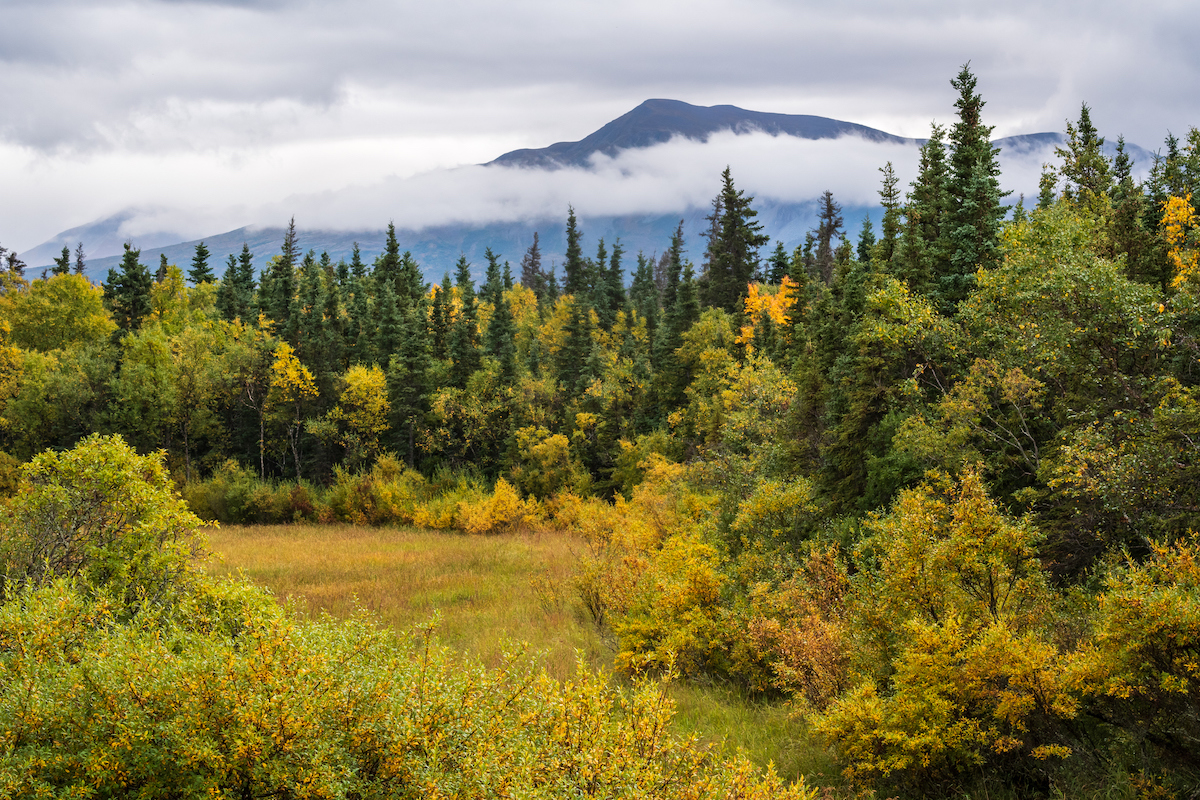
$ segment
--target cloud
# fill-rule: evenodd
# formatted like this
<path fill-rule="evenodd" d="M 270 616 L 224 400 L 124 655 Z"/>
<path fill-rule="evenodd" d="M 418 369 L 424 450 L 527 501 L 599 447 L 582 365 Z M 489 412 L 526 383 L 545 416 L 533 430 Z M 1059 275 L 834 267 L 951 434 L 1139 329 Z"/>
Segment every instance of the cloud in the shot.
<path fill-rule="evenodd" d="M 614 158 L 597 155 L 588 169 L 543 170 L 495 166 L 463 166 L 310 194 L 294 194 L 285 200 L 242 209 L 244 223 L 278 227 L 294 216 L 304 228 L 349 230 L 380 229 L 392 220 L 399 228 L 416 230 L 448 224 L 479 225 L 563 217 L 569 204 L 584 218 L 618 215 L 651 215 L 706 208 L 720 189 L 720 172 L 729 165 L 736 185 L 759 200 L 787 203 L 810 202 L 828 188 L 844 206 L 877 206 L 882 166 L 890 161 L 903 188 L 916 177 L 918 149 L 912 145 L 871 142 L 852 136 L 831 140 L 805 140 L 784 135 L 720 133 L 703 143 L 678 137 L 653 147 L 623 151 Z M 140 213 L 125 223 L 130 235 L 180 229 L 205 218 L 205 210 L 176 208 Z M 1036 189 L 1042 163 L 1053 156 L 1049 148 L 1003 159 L 1005 187 L 1031 195 Z M 237 226 L 218 227 L 219 216 L 208 221 L 208 230 L 192 229 L 196 237 Z"/>
<path fill-rule="evenodd" d="M 947 81 L 969 59 L 998 135 L 1061 129 L 1086 99 L 1102 132 L 1153 148 L 1169 130 L 1182 136 L 1200 117 L 1200 58 L 1189 34 L 1200 26 L 1200 6 L 1150 4 L 1132 13 L 1125 2 L 966 4 L 929 0 L 905 4 L 866 0 L 850 8 L 822 2 L 765 0 L 617 0 L 576 2 L 463 0 L 423 3 L 388 0 L 217 2 L 198 0 L 11 0 L 0 5 L 0 180 L 8 197 L 0 199 L 0 242 L 38 241 L 60 230 L 133 204 L 196 208 L 230 220 L 283 196 L 330 192 L 487 160 L 509 150 L 580 138 L 651 96 L 846 119 L 907 136 L 925 136 L 930 120 L 952 121 L 955 94 Z"/>

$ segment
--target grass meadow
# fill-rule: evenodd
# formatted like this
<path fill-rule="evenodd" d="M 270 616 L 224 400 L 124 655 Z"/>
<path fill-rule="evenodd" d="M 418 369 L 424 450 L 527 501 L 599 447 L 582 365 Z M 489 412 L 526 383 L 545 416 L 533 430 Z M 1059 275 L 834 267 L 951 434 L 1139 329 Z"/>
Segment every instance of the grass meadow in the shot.
<path fill-rule="evenodd" d="M 550 675 L 569 680 L 580 660 L 591 670 L 610 670 L 612 646 L 590 621 L 571 592 L 571 577 L 582 543 L 562 533 L 523 533 L 486 536 L 444 531 L 303 524 L 271 526 L 226 526 L 208 533 L 213 559 L 208 569 L 218 574 L 241 573 L 307 613 L 344 617 L 366 608 L 383 624 L 402 630 L 436 620 L 438 635 L 446 645 L 495 664 L 505 649 L 522 642 L 539 655 Z M 804 772 L 823 785 L 835 781 L 835 770 L 825 756 L 805 742 L 803 727 L 782 706 L 750 701 L 729 688 L 679 683 L 670 688 L 677 706 L 676 727 L 680 732 L 743 750 L 759 765 L 772 761 L 782 776 L 793 778 Z"/>

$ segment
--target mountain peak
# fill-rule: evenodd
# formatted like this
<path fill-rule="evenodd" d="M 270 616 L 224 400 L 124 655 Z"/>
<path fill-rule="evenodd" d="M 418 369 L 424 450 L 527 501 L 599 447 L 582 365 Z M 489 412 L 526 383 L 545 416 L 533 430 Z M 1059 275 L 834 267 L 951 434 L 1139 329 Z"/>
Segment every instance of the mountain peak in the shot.
<path fill-rule="evenodd" d="M 502 155 L 488 164 L 548 169 L 568 167 L 586 167 L 590 158 L 598 153 L 613 157 L 621 150 L 646 147 L 665 142 L 676 136 L 704 142 L 714 133 L 728 131 L 739 133 L 762 132 L 774 135 L 788 135 L 806 139 L 830 139 L 852 134 L 876 142 L 915 143 L 915 141 L 857 124 L 818 116 L 771 113 L 746 110 L 732 105 L 698 106 L 672 99 L 649 99 L 578 142 L 560 142 L 544 148 L 516 150 Z"/>

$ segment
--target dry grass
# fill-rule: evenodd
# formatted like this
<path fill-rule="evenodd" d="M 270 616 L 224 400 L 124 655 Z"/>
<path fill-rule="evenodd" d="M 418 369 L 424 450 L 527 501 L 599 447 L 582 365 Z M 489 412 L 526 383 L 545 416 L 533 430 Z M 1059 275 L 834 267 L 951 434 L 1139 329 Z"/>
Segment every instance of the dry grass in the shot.
<path fill-rule="evenodd" d="M 267 587 L 280 598 L 292 598 L 304 611 L 344 617 L 363 607 L 370 610 L 380 622 L 400 630 L 428 622 L 437 614 L 439 638 L 449 645 L 475 654 L 493 664 L 507 645 L 521 641 L 544 653 L 548 671 L 561 679 L 574 673 L 577 651 L 591 667 L 604 666 L 612 660 L 596 633 L 562 591 L 574 565 L 577 543 L 563 534 L 514 534 L 485 536 L 443 531 L 360 527 L 349 525 L 281 525 L 277 526 L 228 526 L 209 532 L 209 546 L 215 556 L 209 570 L 219 574 L 242 572 L 255 583 Z"/>
<path fill-rule="evenodd" d="M 543 654 L 547 670 L 561 680 L 574 675 L 578 653 L 590 669 L 611 669 L 612 657 L 570 590 L 570 579 L 581 543 L 562 533 L 475 535 L 455 532 L 331 525 L 279 525 L 275 526 L 226 526 L 209 534 L 213 571 L 220 574 L 243 572 L 247 578 L 272 590 L 280 598 L 292 598 L 304 611 L 343 617 L 365 607 L 382 623 L 402 630 L 439 616 L 438 635 L 447 644 L 495 664 L 506 645 L 521 641 Z M 749 701 L 721 688 L 678 683 L 669 689 L 679 709 L 674 727 L 701 740 L 742 749 L 761 766 L 772 760 L 783 777 L 794 778 L 803 772 L 825 772 L 829 766 L 820 754 L 804 744 L 801 726 L 789 717 L 785 707 Z"/>

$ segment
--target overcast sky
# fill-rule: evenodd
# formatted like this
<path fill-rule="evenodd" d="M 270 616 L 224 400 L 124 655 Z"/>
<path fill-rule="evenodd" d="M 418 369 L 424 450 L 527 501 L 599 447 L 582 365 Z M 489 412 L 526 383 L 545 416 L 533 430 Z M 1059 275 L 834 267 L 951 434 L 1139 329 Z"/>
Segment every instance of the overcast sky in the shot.
<path fill-rule="evenodd" d="M 947 81 L 969 59 L 997 136 L 1061 129 L 1086 100 L 1101 131 L 1156 150 L 1169 130 L 1181 136 L 1200 121 L 1200 3 L 1083 2 L 859 2 L 852 6 L 803 0 L 549 2 L 544 0 L 387 2 L 383 0 L 200 2 L 137 0 L 2 0 L 0 18 L 0 243 L 22 251 L 61 231 L 136 204 L 144 217 L 197 237 L 305 209 L 350 227 L 378 228 L 390 219 L 430 221 L 433 208 L 475 207 L 464 192 L 512 195 L 523 191 L 454 167 L 487 161 L 508 150 L 580 138 L 650 97 L 667 97 L 702 105 L 728 103 L 755 110 L 834 117 L 908 136 L 925 136 L 931 119 L 952 122 L 955 93 Z M 561 176 L 545 204 L 604 189 Z M 714 162 L 684 148 L 672 164 Z M 615 181 L 630 176 L 609 164 Z M 876 177 L 874 160 L 860 171 Z"/>

